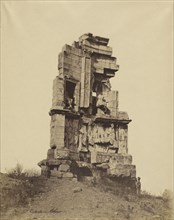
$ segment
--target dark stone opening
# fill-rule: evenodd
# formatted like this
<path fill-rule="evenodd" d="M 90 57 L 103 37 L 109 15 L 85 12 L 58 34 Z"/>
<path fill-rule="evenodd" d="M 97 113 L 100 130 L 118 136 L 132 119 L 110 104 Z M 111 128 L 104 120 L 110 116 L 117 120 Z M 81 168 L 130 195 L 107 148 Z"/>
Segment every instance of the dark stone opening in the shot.
<path fill-rule="evenodd" d="M 65 108 L 72 109 L 70 108 L 74 109 L 75 103 L 75 99 L 74 94 L 76 83 L 66 80 L 65 85 Z"/>

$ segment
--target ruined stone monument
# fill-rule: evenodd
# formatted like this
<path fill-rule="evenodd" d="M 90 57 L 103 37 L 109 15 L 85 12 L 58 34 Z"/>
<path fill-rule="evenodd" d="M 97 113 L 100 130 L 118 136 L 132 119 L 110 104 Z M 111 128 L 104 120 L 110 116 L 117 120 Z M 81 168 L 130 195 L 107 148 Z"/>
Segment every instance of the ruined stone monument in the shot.
<path fill-rule="evenodd" d="M 132 156 L 128 154 L 128 125 L 131 121 L 127 113 L 119 110 L 119 100 L 118 91 L 111 90 L 110 78 L 115 77 L 115 73 L 119 70 L 116 57 L 112 56 L 112 48 L 108 45 L 109 39 L 88 33 L 81 36 L 77 42 L 76 41 L 71 45 L 65 45 L 58 56 L 58 76 L 54 79 L 53 86 L 53 93 L 52 106 L 49 113 L 51 117 L 50 130 L 50 148 L 47 154 L 47 158 L 38 164 L 42 169 L 43 175 L 48 169 L 51 176 L 62 178 L 67 177 L 72 178 L 79 175 L 101 175 L 106 175 L 110 177 L 132 178 L 136 178 L 136 170 L 135 165 L 132 165 Z"/>

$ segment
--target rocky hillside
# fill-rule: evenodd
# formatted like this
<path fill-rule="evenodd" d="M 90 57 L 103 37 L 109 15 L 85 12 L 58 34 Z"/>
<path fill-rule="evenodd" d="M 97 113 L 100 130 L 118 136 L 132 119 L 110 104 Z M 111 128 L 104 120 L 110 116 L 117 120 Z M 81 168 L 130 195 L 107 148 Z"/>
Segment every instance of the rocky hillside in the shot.
<path fill-rule="evenodd" d="M 157 197 L 143 193 L 138 196 L 134 194 L 126 192 L 122 190 L 114 188 L 109 184 L 103 183 L 99 184 L 78 182 L 75 178 L 71 179 L 58 179 L 54 178 L 48 179 L 42 179 L 38 177 L 38 182 L 42 183 L 36 187 L 40 187 L 33 197 L 31 191 L 28 195 L 27 203 L 16 205 L 15 204 L 9 205 L 10 201 L 17 201 L 17 195 L 13 195 L 9 201 L 8 198 L 12 192 L 13 187 L 20 184 L 18 180 L 15 180 L 1 174 L 1 195 L 3 199 L 1 202 L 1 207 L 2 211 L 1 216 L 1 220 L 28 220 L 33 219 L 44 220 L 63 220 L 74 219 L 78 220 L 85 219 L 122 220 L 126 219 L 139 220 L 172 220 L 171 201 L 167 200 L 162 197 Z M 31 183 L 29 188 L 31 190 L 36 186 Z M 8 194 L 3 193 L 5 190 L 9 192 Z M 15 194 L 18 194 L 17 190 Z M 6 205 L 5 209 L 3 205 Z"/>

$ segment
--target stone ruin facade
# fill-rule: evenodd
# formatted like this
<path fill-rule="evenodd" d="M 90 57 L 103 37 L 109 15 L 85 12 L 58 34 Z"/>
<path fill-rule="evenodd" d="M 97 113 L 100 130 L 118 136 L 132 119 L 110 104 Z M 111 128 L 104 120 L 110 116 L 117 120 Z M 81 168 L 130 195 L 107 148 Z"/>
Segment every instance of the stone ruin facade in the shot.
<path fill-rule="evenodd" d="M 99 177 L 104 176 L 119 178 L 127 178 L 132 179 L 136 177 L 136 167 L 132 163 L 132 157 L 128 152 L 128 125 L 131 121 L 128 116 L 127 112 L 119 111 L 119 95 L 118 91 L 111 90 L 110 78 L 114 77 L 119 68 L 116 57 L 112 56 L 112 48 L 108 45 L 109 39 L 88 33 L 81 36 L 78 41 L 76 41 L 71 45 L 65 45 L 58 56 L 58 76 L 54 79 L 53 86 L 53 93 L 52 106 L 49 113 L 51 117 L 50 130 L 50 148 L 47 154 L 47 158 L 38 163 L 41 168 L 42 174 L 46 174 L 49 170 L 50 177 L 67 178 L 78 178 L 85 176 Z"/>

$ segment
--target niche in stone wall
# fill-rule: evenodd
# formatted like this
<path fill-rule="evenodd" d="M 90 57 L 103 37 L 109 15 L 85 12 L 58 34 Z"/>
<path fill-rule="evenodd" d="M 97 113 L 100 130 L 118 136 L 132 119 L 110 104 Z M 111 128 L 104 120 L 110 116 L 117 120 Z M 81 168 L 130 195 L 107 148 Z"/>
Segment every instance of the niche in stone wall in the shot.
<path fill-rule="evenodd" d="M 76 82 L 70 80 L 66 80 L 65 83 L 65 92 L 64 96 L 65 108 L 72 110 L 74 109 L 75 105 L 75 92 Z"/>

